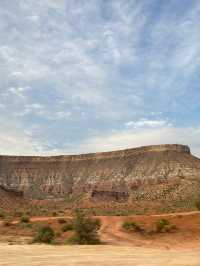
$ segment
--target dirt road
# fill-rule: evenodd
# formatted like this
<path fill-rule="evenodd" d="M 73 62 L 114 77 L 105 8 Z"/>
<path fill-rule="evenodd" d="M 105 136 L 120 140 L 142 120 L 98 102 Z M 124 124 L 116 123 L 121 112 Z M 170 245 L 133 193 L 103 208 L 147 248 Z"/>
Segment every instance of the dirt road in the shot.
<path fill-rule="evenodd" d="M 84 265 L 98 266 L 138 266 L 200 266 L 200 251 L 191 251 L 187 250 L 183 251 L 161 250 L 156 249 L 154 250 L 141 248 L 112 246 L 60 246 L 34 245 L 24 245 L 16 246 L 0 245 L 0 266 L 41 266 L 45 265 L 52 266 L 86 266 Z"/>

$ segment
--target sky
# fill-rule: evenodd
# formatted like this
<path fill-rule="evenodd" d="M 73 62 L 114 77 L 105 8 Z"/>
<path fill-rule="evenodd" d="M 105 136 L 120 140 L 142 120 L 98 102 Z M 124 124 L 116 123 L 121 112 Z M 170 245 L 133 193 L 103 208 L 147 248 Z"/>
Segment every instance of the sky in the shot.
<path fill-rule="evenodd" d="M 0 9 L 0 154 L 21 155 L 41 155 L 74 154 L 131 148 L 146 145 L 174 143 L 190 145 L 193 154 L 200 157 L 200 0 L 42 0 L 1 0 Z"/>

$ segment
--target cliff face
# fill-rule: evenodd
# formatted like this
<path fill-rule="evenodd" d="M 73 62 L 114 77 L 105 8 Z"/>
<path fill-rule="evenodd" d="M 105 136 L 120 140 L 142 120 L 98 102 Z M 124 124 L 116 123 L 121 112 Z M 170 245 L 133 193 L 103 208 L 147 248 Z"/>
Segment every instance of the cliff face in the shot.
<path fill-rule="evenodd" d="M 112 200 L 122 202 L 165 199 L 170 197 L 172 199 L 179 199 L 200 193 L 200 160 L 191 155 L 189 147 L 181 145 L 159 145 L 111 152 L 81 155 L 44 157 L 0 156 L 0 185 L 5 189 L 23 192 L 24 196 L 30 198 L 44 198 L 74 196 L 82 195 L 91 201 L 102 201 Z"/>

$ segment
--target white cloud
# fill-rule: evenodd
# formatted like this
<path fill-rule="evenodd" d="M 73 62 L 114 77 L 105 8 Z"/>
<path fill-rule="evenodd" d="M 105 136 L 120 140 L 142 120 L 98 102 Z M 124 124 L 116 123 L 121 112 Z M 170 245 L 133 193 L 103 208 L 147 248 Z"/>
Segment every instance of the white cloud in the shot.
<path fill-rule="evenodd" d="M 173 126 L 168 126 L 164 124 L 163 126 L 159 125 L 152 128 L 147 126 L 147 128 L 128 129 L 120 132 L 115 132 L 110 134 L 97 136 L 86 140 L 86 141 L 81 144 L 79 151 L 95 152 L 116 150 L 144 146 L 162 144 L 182 144 L 189 145 L 192 151 L 195 155 L 200 156 L 200 145 L 199 141 L 200 135 L 200 127 L 192 128 L 194 127 L 182 128 L 177 128 Z"/>
<path fill-rule="evenodd" d="M 166 126 L 171 126 L 173 125 L 168 122 L 164 120 L 154 120 L 142 119 L 138 121 L 130 121 L 126 123 L 125 122 L 125 126 L 130 128 L 131 127 L 136 129 L 139 128 L 154 128 Z"/>
<path fill-rule="evenodd" d="M 1 126 L 0 137 L 0 154 L 3 155 L 29 155 L 33 154 L 33 155 L 42 153 L 43 149 L 42 145 L 29 136 L 23 129 L 23 126 L 21 125 L 17 122 L 11 119 L 7 121 L 0 119 Z"/>
<path fill-rule="evenodd" d="M 191 5 L 180 14 L 178 10 L 173 10 L 173 1 L 169 4 L 161 3 L 159 16 L 151 1 L 113 0 L 108 1 L 90 0 L 86 1 L 60 0 L 27 1 L 21 0 L 16 1 L 6 0 L 0 6 L 0 109 L 0 118 L 5 119 L 12 128 L 13 118 L 19 126 L 16 138 L 23 148 L 22 139 L 27 143 L 34 142 L 35 135 L 27 135 L 22 132 L 31 131 L 33 123 L 40 123 L 41 133 L 41 138 L 36 138 L 37 145 L 44 148 L 48 146 L 49 152 L 59 152 L 93 151 L 100 148 L 112 149 L 151 144 L 180 141 L 187 142 L 198 149 L 198 130 L 194 125 L 198 123 L 197 113 L 200 100 L 198 75 L 200 64 L 200 50 L 199 19 L 200 5 L 198 1 L 192 1 Z M 66 136 L 58 141 L 59 145 L 54 145 L 54 137 L 60 137 L 59 132 L 66 132 Z M 74 124 L 81 126 L 80 134 L 73 134 Z M 71 143 L 70 149 L 61 149 L 66 143 Z M 5 132 L 3 122 L 1 126 L 2 140 Z M 90 132 L 100 132 L 97 138 Z M 15 136 L 11 134 L 10 142 L 14 142 Z M 57 134 L 46 134 L 50 129 Z M 35 150 L 30 144 L 30 152 Z M 124 124 L 126 129 L 119 131 Z M 47 139 L 47 143 L 43 143 L 42 139 Z M 185 125 L 182 129 L 181 124 Z"/>

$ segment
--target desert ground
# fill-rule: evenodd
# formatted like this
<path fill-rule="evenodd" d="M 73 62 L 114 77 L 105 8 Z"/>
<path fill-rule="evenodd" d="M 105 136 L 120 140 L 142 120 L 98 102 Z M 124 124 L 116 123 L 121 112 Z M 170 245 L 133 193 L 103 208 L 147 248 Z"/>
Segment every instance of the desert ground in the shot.
<path fill-rule="evenodd" d="M 176 265 L 185 266 L 200 266 L 200 250 L 174 250 L 152 249 L 131 247 L 106 245 L 98 246 L 59 246 L 37 245 L 32 246 L 28 245 L 15 245 L 11 246 L 5 245 L 0 245 L 0 266 L 41 266 L 45 265 L 52 266 L 82 266 L 86 265 L 97 266 L 124 266 L 128 265 L 135 266 L 172 266 Z"/>
<path fill-rule="evenodd" d="M 127 265 L 156 266 L 167 266 L 174 265 L 187 266 L 200 265 L 200 212 L 191 212 L 187 213 L 181 213 L 157 215 L 114 216 L 104 216 L 98 217 L 101 221 L 102 225 L 99 234 L 103 245 L 88 246 L 70 245 L 53 245 L 35 244 L 29 245 L 28 242 L 32 236 L 32 230 L 23 227 L 18 220 L 14 220 L 12 224 L 7 227 L 0 221 L 0 266 L 38 266 L 42 265 L 55 266 L 66 266 L 87 265 L 96 266 L 100 265 L 107 266 L 123 266 Z M 135 232 L 127 232 L 122 229 L 122 224 L 126 221 L 134 221 L 141 225 L 147 231 L 152 229 L 156 221 L 162 218 L 168 219 L 173 224 L 177 225 L 177 230 L 173 232 L 160 233 L 156 234 L 142 234 Z M 30 221 L 33 227 L 39 224 L 50 224 L 57 232 L 60 226 L 58 221 L 61 217 L 32 217 Z M 67 237 L 68 233 L 63 234 L 59 239 L 61 240 Z M 66 217 L 61 218 L 70 219 L 72 217 Z"/>

